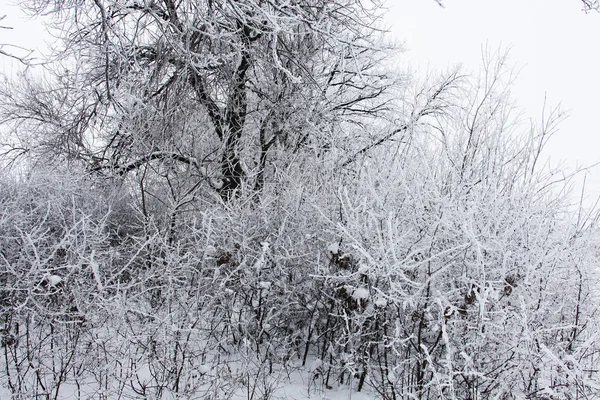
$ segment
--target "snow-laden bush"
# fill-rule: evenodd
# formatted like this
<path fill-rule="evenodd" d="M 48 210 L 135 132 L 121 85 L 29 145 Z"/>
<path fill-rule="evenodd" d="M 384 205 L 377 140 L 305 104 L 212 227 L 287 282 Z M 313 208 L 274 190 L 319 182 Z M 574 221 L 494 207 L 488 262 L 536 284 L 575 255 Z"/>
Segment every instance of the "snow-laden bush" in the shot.
<path fill-rule="evenodd" d="M 329 341 L 341 365 L 349 352 L 357 379 L 370 382 L 382 398 L 590 398 L 598 395 L 597 350 L 597 262 L 596 229 L 593 219 L 575 221 L 564 190 L 568 182 L 560 175 L 549 172 L 547 166 L 537 165 L 543 145 L 548 139 L 558 114 L 554 114 L 539 128 L 520 134 L 513 123 L 504 82 L 501 61 L 479 82 L 467 81 L 462 98 L 427 125 L 415 130 L 410 143 L 391 146 L 368 161 L 359 178 L 339 190 L 342 219 L 330 222 L 340 240 L 330 249 L 336 269 L 324 278 L 334 305 L 328 314 L 341 328 Z"/>
<path fill-rule="evenodd" d="M 89 325 L 98 306 L 96 296 L 101 284 L 100 275 L 110 273 L 111 250 L 107 245 L 106 221 L 110 208 L 103 200 L 89 193 L 93 188 L 89 182 L 62 175 L 45 175 L 23 180 L 2 179 L 0 183 L 0 239 L 1 257 L 0 261 L 2 334 L 5 378 L 2 383 L 18 398 L 44 394 L 53 397 L 57 395 L 67 380 L 78 375 L 86 361 L 86 344 Z"/>
<path fill-rule="evenodd" d="M 0 183 L 0 294 L 3 388 L 15 398 L 43 398 L 168 399 L 277 398 L 281 384 L 303 377 L 307 393 L 342 386 L 386 399 L 587 398 L 598 396 L 598 281 L 595 219 L 574 217 L 565 192 L 568 183 L 540 163 L 542 147 L 554 130 L 554 115 L 540 127 L 521 133 L 511 114 L 501 58 L 479 81 L 453 77 L 443 96 L 420 91 L 415 102 L 436 100 L 435 107 L 414 107 L 426 111 L 404 124 L 398 137 L 373 131 L 374 144 L 340 155 L 352 142 L 333 148 L 271 155 L 279 161 L 267 172 L 260 192 L 247 188 L 225 203 L 182 172 L 156 166 L 155 171 L 110 179 L 83 173 L 84 178 L 35 171 L 29 179 L 3 179 Z"/>

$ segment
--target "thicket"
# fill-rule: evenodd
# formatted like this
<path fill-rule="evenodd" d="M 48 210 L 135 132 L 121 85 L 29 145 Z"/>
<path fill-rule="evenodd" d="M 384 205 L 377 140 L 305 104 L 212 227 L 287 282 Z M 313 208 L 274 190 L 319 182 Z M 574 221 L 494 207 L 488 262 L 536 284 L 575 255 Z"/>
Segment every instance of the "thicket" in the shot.
<path fill-rule="evenodd" d="M 168 1 L 159 3 L 72 5 L 82 18 L 69 43 L 81 44 L 98 36 L 97 46 L 81 57 L 80 71 L 55 70 L 54 81 L 5 86 L 2 96 L 3 125 L 8 132 L 3 160 L 11 162 L 0 182 L 0 298 L 3 386 L 15 399 L 42 398 L 168 399 L 277 398 L 280 386 L 301 376 L 312 393 L 344 385 L 387 399 L 449 399 L 594 398 L 600 395 L 599 377 L 597 231 L 595 216 L 570 206 L 569 178 L 544 164 L 543 149 L 563 115 L 555 109 L 536 126 L 523 127 L 508 92 L 512 77 L 503 56 L 488 57 L 479 76 L 465 76 L 455 71 L 422 84 L 373 72 L 382 48 L 366 43 L 358 26 L 351 36 L 334 39 L 352 21 L 342 8 L 316 15 L 303 14 L 299 25 L 285 13 L 307 11 L 291 2 L 279 8 L 245 1 L 199 16 Z M 133 15 L 146 32 L 126 43 L 131 27 L 125 20 Z M 197 54 L 226 54 L 228 58 L 199 61 Z M 73 83 L 92 76 L 93 86 L 79 90 Z M 204 26 L 183 23 L 204 17 Z M 326 14 L 339 19 L 327 28 Z M 302 41 L 290 33 L 305 29 Z M 150 15 L 158 27 L 148 29 Z M 326 43 L 330 52 L 317 51 Z"/>

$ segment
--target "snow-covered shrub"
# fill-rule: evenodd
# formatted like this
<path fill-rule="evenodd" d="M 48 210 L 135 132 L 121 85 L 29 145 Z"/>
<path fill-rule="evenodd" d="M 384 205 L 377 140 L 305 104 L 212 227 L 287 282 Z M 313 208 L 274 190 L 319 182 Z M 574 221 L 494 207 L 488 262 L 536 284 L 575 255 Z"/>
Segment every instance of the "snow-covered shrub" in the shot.
<path fill-rule="evenodd" d="M 512 116 L 501 59 L 490 65 L 482 81 L 452 78 L 450 87 L 417 93 L 415 108 L 397 136 L 379 132 L 383 123 L 357 143 L 347 140 L 338 146 L 288 152 L 272 147 L 271 164 L 259 191 L 246 187 L 226 202 L 186 171 L 153 159 L 148 169 L 120 177 L 94 176 L 85 171 L 60 174 L 39 173 L 25 179 L 0 180 L 0 297 L 3 386 L 16 398 L 137 398 L 170 399 L 274 398 L 285 381 L 302 375 L 309 393 L 341 386 L 372 393 L 381 399 L 592 398 L 598 395 L 598 257 L 595 219 L 583 217 L 574 222 L 561 178 L 540 163 L 540 152 L 554 129 L 554 118 L 522 135 Z"/>
<path fill-rule="evenodd" d="M 58 175 L 44 175 L 26 180 L 5 178 L 0 183 L 0 239 L 2 257 L 0 261 L 2 331 L 4 348 L 4 370 L 6 378 L 3 382 L 17 398 L 38 395 L 57 396 L 63 386 L 79 376 L 87 360 L 85 346 L 98 302 L 97 295 L 102 289 L 102 275 L 110 272 L 109 260 L 110 250 L 107 246 L 104 226 L 110 207 L 101 198 L 91 195 L 92 185 L 84 180 Z"/>
<path fill-rule="evenodd" d="M 593 220 L 573 221 L 562 178 L 538 163 L 542 146 L 552 133 L 555 115 L 540 128 L 521 134 L 515 129 L 505 87 L 502 60 L 479 82 L 467 82 L 461 101 L 447 106 L 446 112 L 413 132 L 412 140 L 381 151 L 366 163 L 360 177 L 339 190 L 342 218 L 330 224 L 340 239 L 331 249 L 332 270 L 324 279 L 334 306 L 327 313 L 340 327 L 330 341 L 336 355 L 350 353 L 360 385 L 365 378 L 384 398 L 551 398 L 572 398 L 598 395 L 598 376 L 594 369 L 597 347 L 596 331 L 597 299 L 593 298 L 597 257 L 595 224 Z"/>

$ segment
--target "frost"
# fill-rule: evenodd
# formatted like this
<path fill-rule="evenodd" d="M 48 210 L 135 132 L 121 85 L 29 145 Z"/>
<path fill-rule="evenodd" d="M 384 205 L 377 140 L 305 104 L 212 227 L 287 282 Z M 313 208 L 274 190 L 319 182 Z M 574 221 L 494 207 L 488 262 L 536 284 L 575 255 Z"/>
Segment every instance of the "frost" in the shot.
<path fill-rule="evenodd" d="M 76 70 L 41 86 L 16 83 L 2 94 L 0 113 L 20 118 L 8 122 L 11 132 L 23 124 L 23 135 L 7 138 L 7 152 L 37 143 L 24 165 L 50 163 L 52 168 L 18 168 L 0 177 L 0 300 L 10 317 L 1 323 L 0 400 L 13 398 L 282 399 L 374 400 L 378 398 L 436 398 L 567 397 L 571 393 L 599 397 L 600 308 L 600 232 L 593 210 L 573 216 L 567 175 L 536 160 L 562 113 L 551 108 L 539 124 L 521 129 L 512 110 L 504 52 L 483 54 L 483 73 L 473 79 L 453 69 L 436 77 L 403 77 L 379 62 L 387 57 L 387 46 L 381 46 L 377 4 L 367 11 L 360 0 L 226 1 L 213 1 L 209 14 L 203 1 L 157 2 L 150 0 L 107 0 L 97 7 L 81 0 L 70 12 L 89 16 L 76 26 L 98 39 L 90 51 L 110 58 L 84 57 Z M 77 84 L 109 67 L 98 94 L 89 97 Z M 64 33 L 75 50 L 88 42 L 75 31 Z M 115 105 L 103 126 L 103 99 L 113 96 Z M 117 29 L 102 29 L 116 8 L 119 20 Z M 310 83 L 296 90 L 292 87 L 297 73 Z M 66 134 L 66 140 L 53 140 L 54 127 Z M 379 118 L 381 106 L 397 119 Z M 103 52 L 103 44 L 125 43 Z M 268 77 L 283 78 L 275 88 Z M 47 151 L 34 151 L 46 143 Z"/>

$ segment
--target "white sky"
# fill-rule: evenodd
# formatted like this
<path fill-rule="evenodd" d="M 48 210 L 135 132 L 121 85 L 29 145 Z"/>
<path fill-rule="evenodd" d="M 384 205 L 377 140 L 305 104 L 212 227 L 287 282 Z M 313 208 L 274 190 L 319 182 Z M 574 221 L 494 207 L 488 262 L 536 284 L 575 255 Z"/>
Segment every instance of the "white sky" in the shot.
<path fill-rule="evenodd" d="M 511 47 L 510 60 L 520 71 L 513 92 L 520 106 L 525 107 L 525 116 L 540 120 L 545 96 L 550 107 L 560 104 L 570 117 L 560 125 L 560 132 L 548 143 L 547 154 L 553 166 L 561 163 L 567 168 L 592 165 L 600 161 L 600 125 L 597 120 L 600 113 L 600 14 L 583 12 L 581 0 L 444 0 L 445 8 L 441 8 L 432 0 L 390 0 L 389 24 L 397 38 L 404 41 L 407 51 L 404 55 L 417 69 L 438 68 L 459 64 L 474 72 L 481 64 L 481 49 L 487 44 L 491 50 Z M 600 166 L 591 170 L 587 177 L 588 206 L 600 193 Z M 573 196 L 578 197 L 581 190 L 579 186 Z"/>
<path fill-rule="evenodd" d="M 554 165 L 562 160 L 567 168 L 593 164 L 600 161 L 600 126 L 596 121 L 600 109 L 600 14 L 583 12 L 581 0 L 444 0 L 445 8 L 440 8 L 434 0 L 388 0 L 387 22 L 398 39 L 403 40 L 408 51 L 401 56 L 413 65 L 415 70 L 440 69 L 462 63 L 468 70 L 475 71 L 481 64 L 481 50 L 486 44 L 490 49 L 511 48 L 510 59 L 521 71 L 513 93 L 525 110 L 526 116 L 539 119 L 545 95 L 550 107 L 560 103 L 570 116 L 561 126 L 559 134 L 550 142 L 547 153 Z M 40 23 L 22 16 L 11 0 L 0 0 L 0 15 L 8 15 L 0 24 L 14 26 L 13 30 L 0 30 L 0 43 L 15 43 L 28 48 L 44 47 L 44 41 L 48 40 Z M 600 194 L 600 167 L 592 170 L 587 178 L 588 192 L 594 196 Z M 11 71 L 15 64 L 0 56 L 0 70 Z"/>

